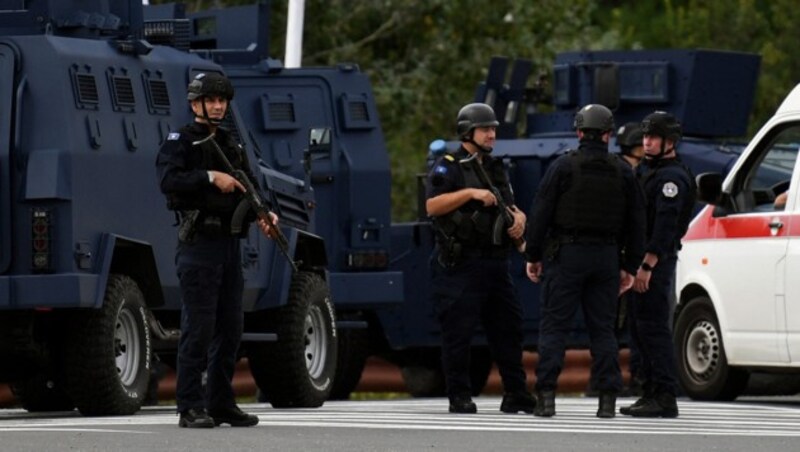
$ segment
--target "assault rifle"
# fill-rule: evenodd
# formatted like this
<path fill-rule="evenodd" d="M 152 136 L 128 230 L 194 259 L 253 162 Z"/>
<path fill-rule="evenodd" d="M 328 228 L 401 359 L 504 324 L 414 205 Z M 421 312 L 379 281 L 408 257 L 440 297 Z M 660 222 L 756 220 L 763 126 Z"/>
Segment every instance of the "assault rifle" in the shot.
<path fill-rule="evenodd" d="M 264 220 L 270 227 L 270 236 L 276 243 L 280 251 L 288 261 L 291 266 L 293 271 L 297 273 L 299 262 L 294 261 L 289 254 L 289 249 L 288 240 L 279 227 L 272 220 L 270 213 L 255 187 L 247 176 L 242 170 L 234 168 L 227 157 L 214 139 L 215 134 L 213 133 L 201 140 L 195 141 L 192 144 L 196 146 L 202 145 L 207 142 L 210 142 L 218 156 L 221 160 L 227 172 L 245 187 L 244 197 L 249 206 L 256 214 L 258 218 Z M 236 220 L 231 224 L 237 224 Z M 233 217 L 238 217 L 235 213 Z"/>
<path fill-rule="evenodd" d="M 470 156 L 458 162 L 462 164 L 471 164 L 481 183 L 494 195 L 497 200 L 497 204 L 501 214 L 495 222 L 493 228 L 492 240 L 495 245 L 501 244 L 503 235 L 508 233 L 506 231 L 514 222 L 514 218 L 509 210 L 509 207 L 499 190 L 492 183 L 481 162 L 477 159 L 479 152 L 475 152 Z M 525 242 L 523 237 L 512 239 L 513 246 L 517 249 Z"/>

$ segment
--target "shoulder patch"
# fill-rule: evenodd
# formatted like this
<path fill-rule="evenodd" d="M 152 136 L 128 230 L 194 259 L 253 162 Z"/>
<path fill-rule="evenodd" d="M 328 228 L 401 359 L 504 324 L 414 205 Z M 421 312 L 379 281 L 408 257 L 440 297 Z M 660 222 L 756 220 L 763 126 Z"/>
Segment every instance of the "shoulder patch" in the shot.
<path fill-rule="evenodd" d="M 678 193 L 679 192 L 678 187 L 675 183 L 671 182 L 668 182 L 663 185 L 662 189 L 662 193 L 663 193 L 665 197 L 671 198 L 675 197 Z"/>
<path fill-rule="evenodd" d="M 444 157 L 447 160 L 451 162 L 455 161 L 455 159 L 452 155 L 448 154 L 445 154 Z"/>
<path fill-rule="evenodd" d="M 434 174 L 441 175 L 443 175 L 447 173 L 447 168 L 443 165 L 439 165 L 434 168 Z"/>
<path fill-rule="evenodd" d="M 180 133 L 176 132 L 169 133 L 167 140 L 172 141 L 180 139 Z"/>

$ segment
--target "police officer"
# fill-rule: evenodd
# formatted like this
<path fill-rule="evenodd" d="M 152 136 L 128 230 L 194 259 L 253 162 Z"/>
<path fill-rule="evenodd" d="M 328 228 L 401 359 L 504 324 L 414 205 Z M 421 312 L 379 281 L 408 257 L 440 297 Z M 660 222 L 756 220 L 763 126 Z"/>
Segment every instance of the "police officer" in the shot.
<path fill-rule="evenodd" d="M 620 158 L 637 174 L 644 156 L 643 135 L 640 122 L 629 122 L 618 128 L 616 136 L 616 143 L 620 150 Z M 631 291 L 627 291 L 620 296 L 618 309 L 619 313 L 620 331 L 628 330 L 630 339 L 628 344 L 630 352 L 629 359 L 630 383 L 628 389 L 633 393 L 638 395 L 641 390 L 641 382 L 638 376 L 640 364 L 640 356 L 636 342 L 632 339 L 635 334 L 635 324 L 629 314 Z"/>
<path fill-rule="evenodd" d="M 671 296 L 680 241 L 687 229 L 691 219 L 696 195 L 696 187 L 689 169 L 679 161 L 676 151 L 676 145 L 682 134 L 681 126 L 673 115 L 662 111 L 656 111 L 642 120 L 643 138 L 647 170 L 643 178 L 643 185 L 647 202 L 647 229 L 645 255 L 636 274 L 631 310 L 637 333 L 634 338 L 638 343 L 641 354 L 641 376 L 643 380 L 644 395 L 631 406 L 621 408 L 620 413 L 640 417 L 678 417 L 678 409 L 675 398 L 677 393 L 677 372 L 671 330 Z"/>
<path fill-rule="evenodd" d="M 472 337 L 479 324 L 483 326 L 491 352 L 500 372 L 505 392 L 501 405 L 501 412 L 533 412 L 536 401 L 526 389 L 526 378 L 522 363 L 522 314 L 509 273 L 509 254 L 514 241 L 521 245 L 526 217 L 514 204 L 511 188 L 501 160 L 491 157 L 498 122 L 491 107 L 480 103 L 465 105 L 457 115 L 457 131 L 462 144 L 457 151 L 446 153 L 435 162 L 428 176 L 426 208 L 428 215 L 432 217 L 437 240 L 431 264 L 434 305 L 441 325 L 443 366 L 449 400 L 449 411 L 457 413 L 476 413 L 476 406 L 471 399 L 470 366 L 470 349 Z M 507 206 L 507 212 L 500 211 L 501 203 Z M 497 191 L 493 193 L 490 183 Z"/>
<path fill-rule="evenodd" d="M 258 417 L 242 412 L 236 405 L 231 383 L 243 326 L 242 290 L 243 284 L 240 254 L 240 237 L 246 235 L 247 227 L 238 235 L 233 234 L 231 228 L 232 214 L 243 198 L 244 186 L 226 172 L 211 143 L 193 144 L 211 134 L 235 168 L 243 170 L 254 184 L 258 186 L 243 149 L 220 124 L 234 95 L 233 87 L 227 78 L 217 73 L 205 72 L 197 75 L 188 86 L 188 98 L 194 117 L 194 122 L 169 135 L 160 149 L 156 164 L 161 190 L 167 197 L 168 207 L 181 217 L 181 229 L 188 232 L 179 237 L 176 260 L 183 302 L 177 369 L 177 407 L 180 427 L 208 428 L 225 423 L 235 426 L 252 426 L 258 423 Z M 268 223 L 258 219 L 258 226 L 266 236 L 271 231 Z M 201 383 L 203 370 L 207 370 L 207 384 L 205 394 Z M 278 219 L 273 215 L 273 223 Z"/>
<path fill-rule="evenodd" d="M 617 131 L 616 141 L 620 150 L 620 154 L 622 158 L 632 169 L 636 170 L 644 157 L 643 138 L 643 133 L 641 127 L 641 123 L 635 122 L 629 122 L 622 126 Z"/>
<path fill-rule="evenodd" d="M 528 277 L 535 283 L 542 281 L 541 312 L 536 389 L 538 402 L 534 415 L 548 417 L 555 415 L 555 393 L 558 377 L 562 369 L 567 337 L 572 330 L 577 307 L 582 307 L 589 335 L 592 360 L 591 385 L 600 395 L 597 416 L 606 418 L 615 416 L 616 394 L 622 386 L 615 329 L 618 294 L 631 286 L 636 269 L 641 261 L 644 231 L 644 207 L 642 195 L 632 171 L 608 151 L 608 142 L 614 126 L 612 112 L 602 105 L 590 104 L 577 111 L 574 123 L 580 143 L 578 149 L 560 157 L 550 165 L 543 178 L 531 210 L 526 253 Z M 619 259 L 621 245 L 626 249 L 624 262 Z"/>

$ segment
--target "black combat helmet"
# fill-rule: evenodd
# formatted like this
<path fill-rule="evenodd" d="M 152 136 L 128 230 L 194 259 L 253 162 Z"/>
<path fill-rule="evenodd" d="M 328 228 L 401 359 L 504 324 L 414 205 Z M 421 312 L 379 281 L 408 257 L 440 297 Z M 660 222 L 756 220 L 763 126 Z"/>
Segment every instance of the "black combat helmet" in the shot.
<path fill-rule="evenodd" d="M 682 129 L 680 124 L 677 120 L 674 115 L 663 111 L 655 111 L 644 118 L 642 122 L 642 130 L 644 134 L 650 135 L 654 135 L 677 142 L 682 137 Z"/>
<path fill-rule="evenodd" d="M 629 122 L 620 127 L 617 131 L 616 142 L 622 151 L 624 153 L 628 153 L 635 147 L 643 145 L 643 134 L 641 126 L 641 123 L 635 122 Z"/>
<path fill-rule="evenodd" d="M 457 117 L 457 134 L 461 140 L 468 139 L 472 130 L 477 127 L 495 127 L 499 125 L 493 110 L 489 105 L 481 103 L 471 103 L 461 108 Z"/>
<path fill-rule="evenodd" d="M 213 72 L 198 73 L 189 84 L 187 98 L 190 101 L 203 97 L 214 95 L 218 95 L 230 101 L 234 95 L 234 89 L 229 79 L 221 74 Z"/>
<path fill-rule="evenodd" d="M 613 113 L 605 106 L 598 104 L 589 104 L 580 109 L 575 115 L 573 127 L 577 130 L 596 130 L 602 132 L 610 131 L 614 129 L 614 122 Z"/>

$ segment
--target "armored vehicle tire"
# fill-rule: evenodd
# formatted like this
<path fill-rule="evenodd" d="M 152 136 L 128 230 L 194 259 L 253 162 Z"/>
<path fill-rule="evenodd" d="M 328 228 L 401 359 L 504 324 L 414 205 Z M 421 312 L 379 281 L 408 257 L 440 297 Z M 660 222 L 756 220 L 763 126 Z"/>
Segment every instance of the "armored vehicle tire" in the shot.
<path fill-rule="evenodd" d="M 334 400 L 347 400 L 360 381 L 365 366 L 366 360 L 370 355 L 369 331 L 364 329 L 337 330 L 338 341 L 337 346 L 337 360 L 335 376 L 329 399 Z M 355 320 L 347 316 L 341 316 L 340 320 Z"/>
<path fill-rule="evenodd" d="M 335 316 L 327 285 L 319 275 L 307 271 L 295 274 L 291 284 L 288 304 L 275 311 L 265 312 L 258 324 L 265 331 L 277 332 L 278 338 L 276 342 L 264 342 L 248 344 L 248 356 L 251 372 L 265 399 L 275 408 L 306 407 L 319 407 L 327 400 L 333 385 L 337 355 Z"/>
<path fill-rule="evenodd" d="M 11 384 L 11 390 L 19 401 L 23 408 L 30 412 L 61 411 L 70 411 L 74 409 L 75 405 L 67 395 L 61 381 L 45 373 L 40 373 L 23 380 L 17 381 Z"/>
<path fill-rule="evenodd" d="M 704 296 L 693 298 L 680 313 L 674 328 L 674 342 L 677 353 L 678 376 L 685 393 L 693 399 L 702 400 L 733 400 L 742 393 L 748 382 L 749 374 L 746 370 L 728 366 L 718 320 L 710 300 Z"/>
<path fill-rule="evenodd" d="M 408 392 L 414 397 L 441 397 L 446 395 L 446 387 L 445 378 L 441 363 L 441 355 L 439 351 L 426 350 L 418 353 L 416 357 L 411 359 L 401 366 L 401 373 Z M 477 396 L 482 392 L 487 382 L 493 363 L 488 347 L 473 347 L 471 351 L 470 376 L 473 396 Z"/>
<path fill-rule="evenodd" d="M 67 381 L 68 392 L 81 413 L 85 415 L 121 415 L 132 414 L 139 410 L 147 391 L 150 375 L 151 340 L 146 320 L 146 308 L 143 295 L 137 284 L 129 277 L 122 275 L 110 275 L 103 305 L 101 309 L 76 311 L 64 345 L 64 369 Z"/>

